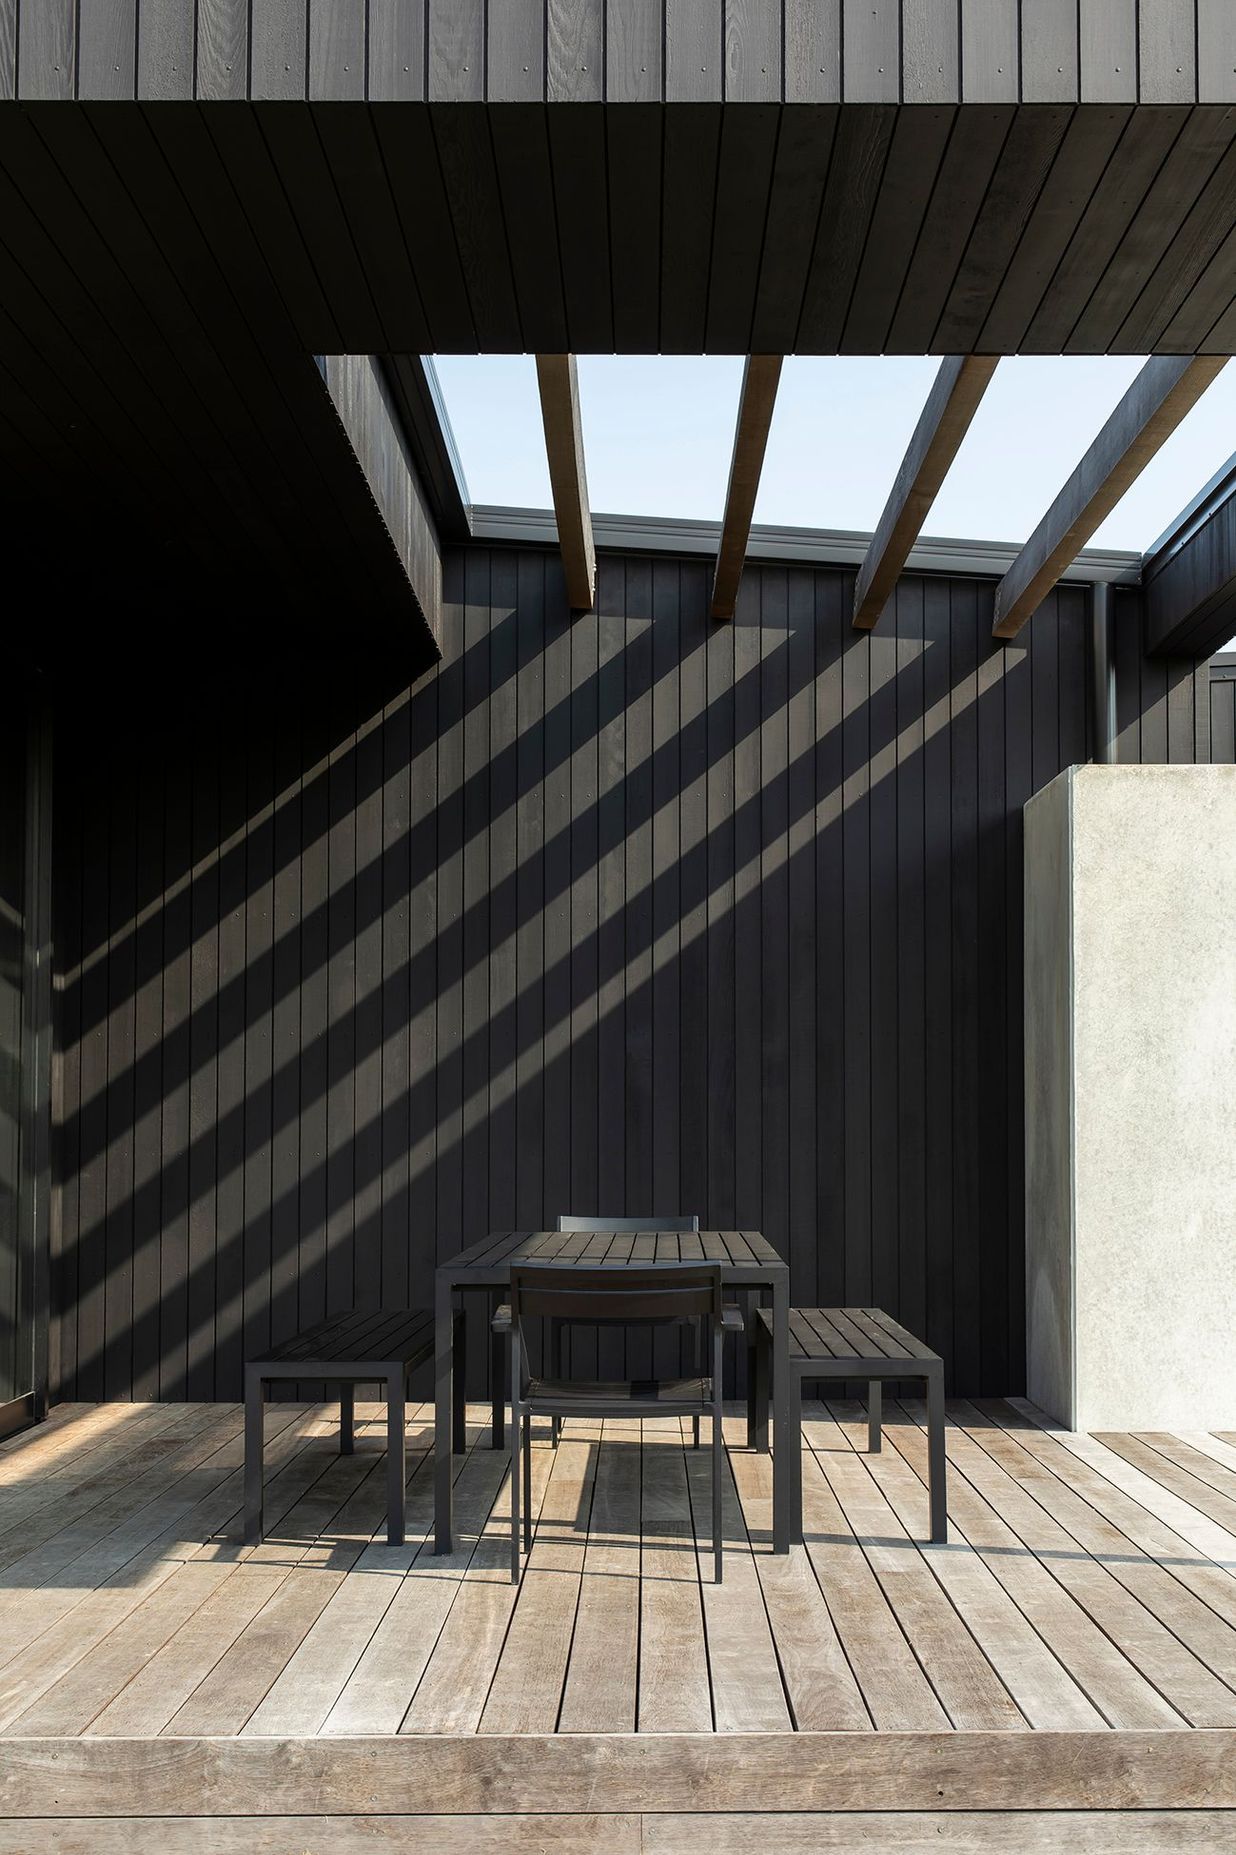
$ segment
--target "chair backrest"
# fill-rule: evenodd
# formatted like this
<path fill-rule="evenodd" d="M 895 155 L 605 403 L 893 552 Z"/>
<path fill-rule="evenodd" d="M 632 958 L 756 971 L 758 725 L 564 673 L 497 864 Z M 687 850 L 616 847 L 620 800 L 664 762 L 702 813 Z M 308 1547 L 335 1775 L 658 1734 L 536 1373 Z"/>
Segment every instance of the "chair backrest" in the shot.
<path fill-rule="evenodd" d="M 512 1265 L 510 1282 L 512 1321 L 518 1323 L 522 1318 L 547 1317 L 585 1322 L 593 1320 L 656 1321 L 709 1317 L 720 1323 L 723 1307 L 720 1265 L 707 1262 L 639 1267 L 591 1267 L 547 1261 Z"/>
<path fill-rule="evenodd" d="M 573 1232 L 596 1233 L 612 1232 L 621 1234 L 654 1231 L 679 1232 L 699 1232 L 699 1216 L 659 1217 L 655 1215 L 644 1217 L 600 1217 L 559 1215 L 556 1227 L 558 1232 Z"/>

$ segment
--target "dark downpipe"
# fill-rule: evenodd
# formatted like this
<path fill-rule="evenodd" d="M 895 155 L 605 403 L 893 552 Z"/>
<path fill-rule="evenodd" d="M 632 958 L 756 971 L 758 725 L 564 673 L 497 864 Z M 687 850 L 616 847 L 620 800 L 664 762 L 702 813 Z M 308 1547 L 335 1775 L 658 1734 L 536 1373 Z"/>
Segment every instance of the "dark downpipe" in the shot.
<path fill-rule="evenodd" d="M 1117 729 L 1114 639 L 1114 601 L 1112 584 L 1099 581 L 1091 587 L 1092 757 L 1097 764 L 1113 764 L 1116 758 L 1115 748 Z"/>

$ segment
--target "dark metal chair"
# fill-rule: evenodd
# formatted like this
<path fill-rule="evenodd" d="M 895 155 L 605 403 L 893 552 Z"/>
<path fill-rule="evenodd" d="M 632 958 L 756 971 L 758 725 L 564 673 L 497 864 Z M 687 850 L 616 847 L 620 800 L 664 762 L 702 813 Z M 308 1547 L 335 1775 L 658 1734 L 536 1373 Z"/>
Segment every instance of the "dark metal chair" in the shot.
<path fill-rule="evenodd" d="M 698 1216 L 658 1217 L 614 1217 L 559 1215 L 556 1226 L 559 1233 L 605 1234 L 634 1234 L 644 1231 L 658 1231 L 696 1233 L 700 1228 Z M 563 1378 L 562 1339 L 564 1328 L 572 1323 L 558 1318 L 551 1325 L 551 1340 L 554 1377 Z M 699 1418 L 693 1422 L 693 1447 L 699 1447 Z M 555 1418 L 552 1427 L 552 1440 L 555 1446 L 559 1440 L 560 1424 Z M 624 1323 L 617 1320 L 598 1324 L 620 1325 Z M 696 1357 L 696 1371 L 702 1370 L 702 1362 Z"/>
<path fill-rule="evenodd" d="M 519 1583 L 521 1499 L 525 1549 L 531 1549 L 531 1418 L 541 1414 L 560 1421 L 567 1417 L 691 1417 L 712 1416 L 712 1524 L 716 1583 L 722 1582 L 722 1347 L 726 1324 L 719 1266 L 709 1263 L 611 1270 L 587 1268 L 577 1263 L 528 1263 L 512 1268 L 510 1290 L 511 1582 Z M 524 1318 L 594 1323 L 692 1321 L 711 1336 L 711 1373 L 697 1377 L 658 1381 L 584 1382 L 531 1375 L 523 1333 Z"/>

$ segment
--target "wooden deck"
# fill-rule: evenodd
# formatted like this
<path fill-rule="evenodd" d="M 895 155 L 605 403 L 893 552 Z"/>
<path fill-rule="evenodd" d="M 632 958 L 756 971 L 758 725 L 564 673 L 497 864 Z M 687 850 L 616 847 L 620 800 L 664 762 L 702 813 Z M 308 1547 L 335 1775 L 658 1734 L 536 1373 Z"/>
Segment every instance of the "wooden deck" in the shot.
<path fill-rule="evenodd" d="M 1136 1808 L 1109 1846 L 1149 1849 L 1156 1809 L 1190 1804 L 1191 1849 L 1236 1845 L 1236 1434 L 1066 1436 L 1015 1403 L 950 1406 L 950 1544 L 928 1545 L 923 1408 L 886 1400 L 885 1450 L 868 1457 L 862 1406 L 808 1404 L 804 1424 L 804 1546 L 782 1559 L 769 1552 L 771 1464 L 744 1448 L 744 1418 L 729 1419 L 725 1583 L 711 1584 L 707 1529 L 708 1465 L 676 1423 L 571 1424 L 556 1453 L 542 1437 L 534 1446 L 535 1545 L 519 1592 L 509 1584 L 505 1457 L 488 1448 L 487 1413 L 475 1406 L 456 1486 L 462 1545 L 448 1559 L 433 1556 L 429 1406 L 409 1418 L 408 1544 L 385 1545 L 383 1408 L 358 1405 L 356 1454 L 336 1454 L 334 1407 L 269 1406 L 266 1543 L 249 1550 L 240 1541 L 241 1409 L 222 1405 L 67 1406 L 0 1454 L 0 1851 L 32 1848 L 31 1819 L 160 1819 L 158 1846 L 176 1850 L 170 1820 L 210 1815 L 217 1792 L 236 1832 L 253 1817 L 246 1848 L 283 1848 L 274 1822 L 303 1818 L 295 1783 L 332 1786 L 332 1809 L 368 1849 L 410 1813 L 549 1812 L 558 1826 L 539 1846 L 672 1849 L 681 1812 L 715 1810 L 715 1847 L 738 1846 L 752 1810 L 777 1810 L 781 1848 L 858 1846 L 860 1812 L 897 1811 L 875 1840 L 910 1847 L 910 1818 L 946 1812 L 950 1833 L 1010 1834 L 1008 1810 L 1092 1810 L 1074 1844 L 1096 1848 L 1103 1811 Z M 1019 1840 L 961 1840 L 943 1846 L 1036 1847 L 1028 1814 Z M 96 1821 L 79 1846 L 111 1849 Z M 589 1843 L 591 1808 L 606 1827 Z"/>

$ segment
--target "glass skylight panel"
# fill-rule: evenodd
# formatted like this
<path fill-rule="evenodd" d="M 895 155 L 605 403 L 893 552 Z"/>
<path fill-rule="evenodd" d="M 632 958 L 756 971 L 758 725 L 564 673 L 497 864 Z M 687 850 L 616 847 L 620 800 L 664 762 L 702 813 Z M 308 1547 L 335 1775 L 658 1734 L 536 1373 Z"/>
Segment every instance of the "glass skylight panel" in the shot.
<path fill-rule="evenodd" d="M 1001 360 L 939 494 L 924 523 L 925 535 L 1018 543 L 1031 535 L 1143 364 L 1140 357 L 1013 357 Z M 1182 502 L 1195 492 L 1196 485 L 1182 492 Z"/>
<path fill-rule="evenodd" d="M 825 529 L 871 531 L 878 520 L 938 368 L 937 360 L 914 357 L 791 357 L 783 368 L 754 515 L 756 523 Z"/>
<path fill-rule="evenodd" d="M 743 369 L 741 357 L 581 356 L 578 362 L 581 410 L 590 503 L 594 512 L 719 521 L 724 506 Z"/>
<path fill-rule="evenodd" d="M 743 367 L 742 357 L 580 356 L 578 362 L 585 459 L 592 511 L 634 517 L 718 521 L 723 514 Z M 788 357 L 784 366 L 755 511 L 757 524 L 865 532 L 875 529 L 940 363 L 928 357 Z M 922 531 L 929 536 L 1021 543 L 1030 535 L 1144 362 L 1142 357 L 1009 357 L 1001 361 Z M 474 502 L 547 510 L 551 496 L 533 356 L 438 356 L 435 365 Z M 1236 449 L 1236 366 L 1221 374 L 1093 537 L 1094 546 L 1145 552 Z"/>
<path fill-rule="evenodd" d="M 548 509 L 552 502 L 534 357 L 527 355 L 434 356 L 435 367 L 471 497 L 476 504 Z"/>

